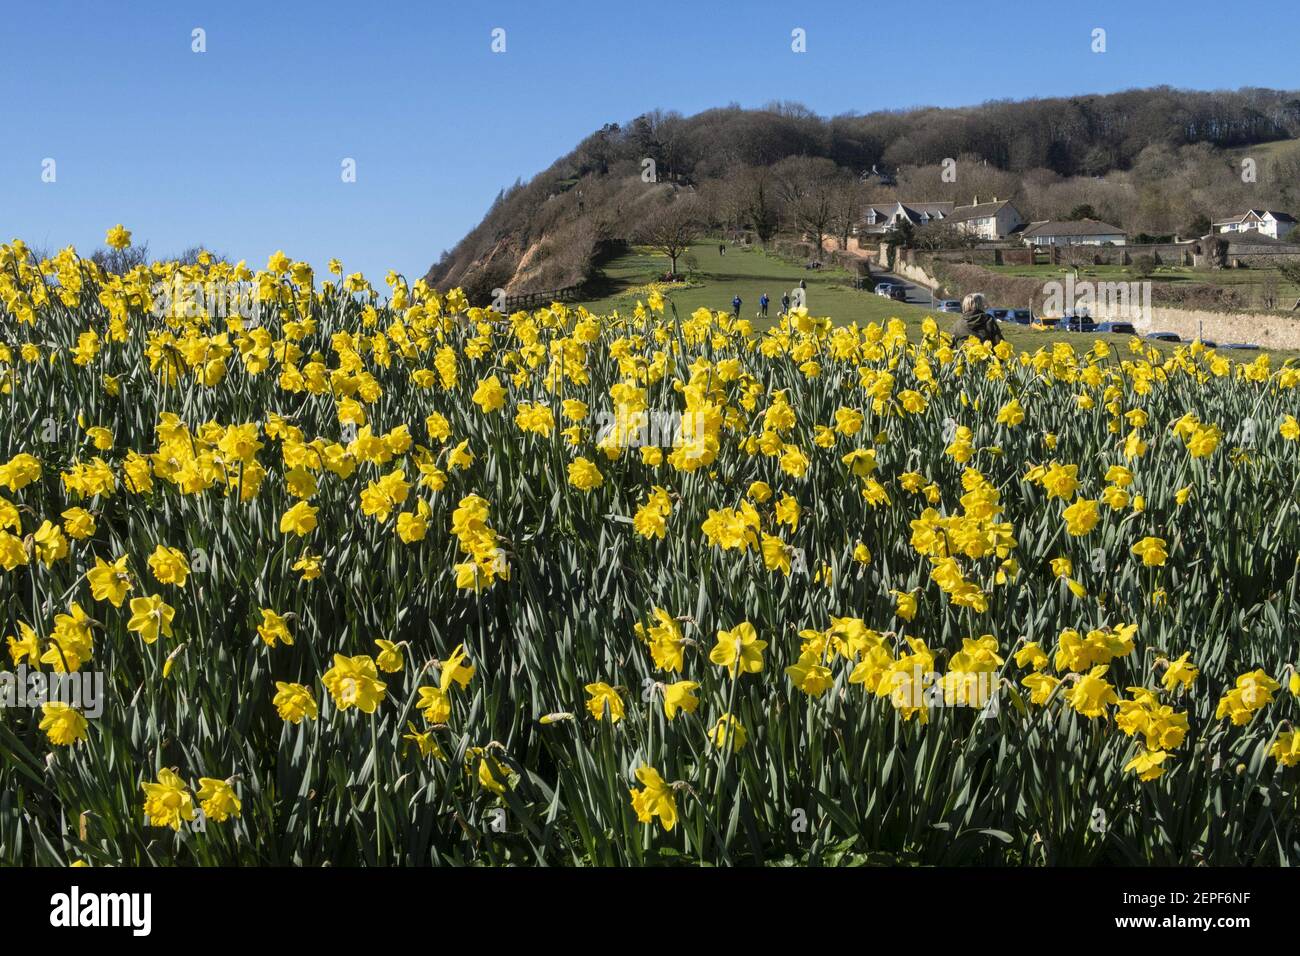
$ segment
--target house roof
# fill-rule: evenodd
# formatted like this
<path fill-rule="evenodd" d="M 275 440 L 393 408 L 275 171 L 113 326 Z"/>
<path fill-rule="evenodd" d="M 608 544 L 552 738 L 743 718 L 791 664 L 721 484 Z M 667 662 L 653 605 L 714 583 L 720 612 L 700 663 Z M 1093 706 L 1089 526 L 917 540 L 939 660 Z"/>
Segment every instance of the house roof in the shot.
<path fill-rule="evenodd" d="M 992 217 L 1003 208 L 1011 205 L 1010 200 L 1002 200 L 968 205 L 956 206 L 948 218 L 953 221 L 962 221 Z"/>
<path fill-rule="evenodd" d="M 1287 213 L 1274 210 L 1260 209 L 1250 209 L 1241 215 L 1214 222 L 1212 225 L 1223 225 L 1243 222 L 1253 214 L 1257 219 L 1262 219 L 1266 216 L 1271 215 L 1275 221 L 1284 222 L 1297 222 L 1295 218 Z"/>
<path fill-rule="evenodd" d="M 954 207 L 954 203 L 949 201 L 932 202 L 902 203 L 905 209 L 911 212 L 933 214 L 937 212 L 947 215 L 951 213 Z"/>
<path fill-rule="evenodd" d="M 932 217 L 937 213 L 946 217 L 951 214 L 954 206 L 953 202 L 895 202 L 893 203 L 876 203 L 868 205 L 867 210 L 873 210 L 880 216 L 886 216 L 893 215 L 900 206 L 908 217 L 917 221 L 923 213 Z"/>
<path fill-rule="evenodd" d="M 1077 236 L 1126 235 L 1125 231 L 1120 227 L 1092 219 L 1064 221 L 1042 221 L 1031 223 L 1022 234 L 1024 238 L 1032 238 L 1038 236 Z"/>

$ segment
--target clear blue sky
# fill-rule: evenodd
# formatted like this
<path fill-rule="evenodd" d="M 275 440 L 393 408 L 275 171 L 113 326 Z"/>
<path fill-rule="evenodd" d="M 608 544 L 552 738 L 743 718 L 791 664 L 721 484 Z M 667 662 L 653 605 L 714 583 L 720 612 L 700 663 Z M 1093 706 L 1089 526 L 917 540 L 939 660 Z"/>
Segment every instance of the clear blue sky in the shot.
<path fill-rule="evenodd" d="M 1161 84 L 1202 89 L 1299 86 L 1300 26 L 1295 0 L 1254 0 L 1243 6 L 1208 0 L 1094 0 L 1086 4 L 1008 0 L 892 2 L 561 2 L 249 2 L 2 0 L 0 24 L 0 234 L 56 249 L 71 242 L 87 254 L 119 220 L 162 255 L 199 242 L 259 267 L 278 247 L 321 268 L 331 255 L 378 281 L 391 266 L 415 278 L 477 222 L 501 188 L 538 172 L 604 122 L 624 122 L 654 107 L 689 113 L 730 103 L 756 107 L 776 99 L 797 101 L 824 115 L 920 105 L 964 105 L 992 99 L 1102 92 Z M 1107 30 L 1107 53 L 1091 53 L 1091 31 Z M 357 183 L 342 183 L 340 162 L 356 159 Z M 207 53 L 191 52 L 191 30 L 206 30 Z M 40 181 L 45 158 L 57 160 L 57 183 Z M 807 53 L 790 51 L 794 28 L 806 30 Z M 506 30 L 506 53 L 491 52 L 491 31 Z"/>

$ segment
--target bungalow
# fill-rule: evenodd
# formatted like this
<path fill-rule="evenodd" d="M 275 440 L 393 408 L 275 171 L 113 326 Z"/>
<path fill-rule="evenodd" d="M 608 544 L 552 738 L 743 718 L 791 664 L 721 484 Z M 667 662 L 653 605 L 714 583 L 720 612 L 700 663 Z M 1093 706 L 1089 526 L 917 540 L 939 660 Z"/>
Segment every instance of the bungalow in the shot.
<path fill-rule="evenodd" d="M 977 195 L 971 205 L 956 206 L 947 220 L 963 232 L 988 240 L 1003 239 L 1024 223 L 1023 217 L 1010 201 L 999 201 L 995 196 L 992 201 L 980 203 Z"/>
<path fill-rule="evenodd" d="M 1103 245 L 1107 244 L 1119 246 L 1127 244 L 1127 236 L 1122 228 L 1092 219 L 1085 219 L 1071 221 L 1041 221 L 1030 223 L 1021 234 L 1022 240 L 1028 245 Z"/>
<path fill-rule="evenodd" d="M 913 226 L 920 227 L 935 221 L 946 219 L 952 212 L 955 205 L 951 202 L 928 202 L 912 203 L 894 202 L 896 203 L 874 204 L 867 207 L 862 223 L 858 226 L 858 233 L 866 235 L 883 235 L 903 220 L 910 221 Z"/>
<path fill-rule="evenodd" d="M 1212 223 L 1213 230 L 1220 233 L 1231 233 L 1254 232 L 1276 239 L 1284 239 L 1295 227 L 1298 221 L 1288 213 L 1262 209 L 1250 209 L 1244 215 Z"/>

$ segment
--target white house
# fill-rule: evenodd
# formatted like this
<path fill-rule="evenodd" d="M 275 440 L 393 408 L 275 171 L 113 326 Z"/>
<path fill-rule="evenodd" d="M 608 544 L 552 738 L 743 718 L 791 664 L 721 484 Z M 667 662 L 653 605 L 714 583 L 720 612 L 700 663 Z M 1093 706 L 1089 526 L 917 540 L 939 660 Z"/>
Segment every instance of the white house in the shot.
<path fill-rule="evenodd" d="M 1220 233 L 1237 233 L 1254 232 L 1275 239 L 1283 239 L 1296 227 L 1297 220 L 1288 213 L 1261 209 L 1250 209 L 1244 215 L 1212 223 L 1213 229 Z"/>
<path fill-rule="evenodd" d="M 1024 223 L 1023 217 L 1010 201 L 999 201 L 995 196 L 992 201 L 980 203 L 976 195 L 973 204 L 956 206 L 947 220 L 964 233 L 972 234 L 981 239 L 1003 239 Z"/>
<path fill-rule="evenodd" d="M 1050 246 L 1071 245 L 1125 245 L 1128 237 L 1121 227 L 1087 218 L 1076 221 L 1040 221 L 1032 223 L 1021 233 L 1021 239 L 1028 245 Z"/>
<path fill-rule="evenodd" d="M 867 207 L 863 220 L 858 229 L 859 234 L 883 234 L 905 219 L 917 227 L 925 226 L 932 222 L 944 220 L 952 213 L 954 206 L 953 202 L 928 202 L 910 203 L 896 202 L 883 204 L 873 204 Z"/>

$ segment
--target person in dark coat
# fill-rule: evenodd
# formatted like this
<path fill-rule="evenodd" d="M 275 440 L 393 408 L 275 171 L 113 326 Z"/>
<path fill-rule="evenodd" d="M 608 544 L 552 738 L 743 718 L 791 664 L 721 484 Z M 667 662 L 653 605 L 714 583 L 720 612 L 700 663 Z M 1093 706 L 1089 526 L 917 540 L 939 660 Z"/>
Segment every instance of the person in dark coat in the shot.
<path fill-rule="evenodd" d="M 962 314 L 953 326 L 951 332 L 955 345 L 960 345 L 966 338 L 973 337 L 994 347 L 1004 340 L 999 323 L 985 311 L 986 305 L 984 296 L 980 293 L 971 293 L 964 298 L 962 304 Z"/>

